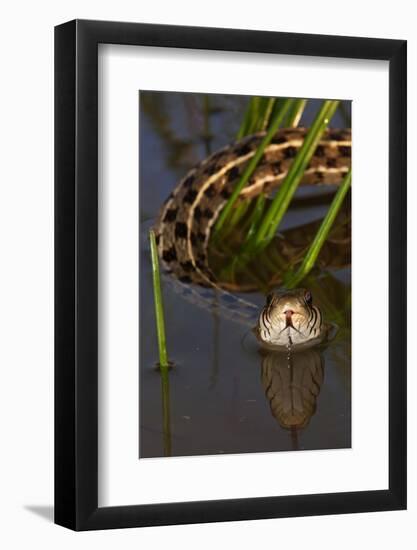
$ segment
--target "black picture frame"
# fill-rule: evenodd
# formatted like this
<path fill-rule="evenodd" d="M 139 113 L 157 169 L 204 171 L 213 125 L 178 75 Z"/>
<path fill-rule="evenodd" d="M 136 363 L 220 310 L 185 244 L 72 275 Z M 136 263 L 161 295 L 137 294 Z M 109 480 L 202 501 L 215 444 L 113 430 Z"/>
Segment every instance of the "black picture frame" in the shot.
<path fill-rule="evenodd" d="M 76 530 L 85 530 L 332 514 L 406 509 L 406 120 L 406 40 L 396 40 L 224 29 L 187 27 L 98 21 L 75 20 L 55 27 L 55 392 L 55 523 Z M 98 507 L 98 352 L 97 348 L 98 322 L 98 249 L 98 43 L 168 47 L 381 60 L 389 61 L 389 426 L 389 489 L 383 490 L 238 499 L 113 507 Z"/>

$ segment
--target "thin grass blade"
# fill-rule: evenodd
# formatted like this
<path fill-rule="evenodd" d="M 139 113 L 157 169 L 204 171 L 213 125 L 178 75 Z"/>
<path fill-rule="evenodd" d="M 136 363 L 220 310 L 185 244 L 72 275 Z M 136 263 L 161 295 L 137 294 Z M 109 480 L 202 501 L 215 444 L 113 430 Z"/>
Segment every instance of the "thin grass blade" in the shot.
<path fill-rule="evenodd" d="M 328 211 L 320 226 L 314 239 L 298 270 L 294 275 L 287 277 L 286 284 L 287 288 L 294 288 L 308 275 L 313 268 L 322 247 L 325 241 L 326 240 L 351 184 L 352 175 L 350 170 L 344 179 L 336 194 Z"/>
<path fill-rule="evenodd" d="M 286 120 L 284 124 L 285 126 L 290 128 L 294 128 L 298 126 L 305 108 L 307 103 L 307 99 L 296 99 L 293 105 L 289 111 Z"/>
<path fill-rule="evenodd" d="M 149 234 L 150 238 L 153 284 L 154 298 L 156 322 L 158 344 L 160 364 L 161 367 L 168 367 L 168 359 L 166 345 L 165 326 L 163 304 L 160 279 L 159 264 L 156 240 L 154 231 L 150 230 Z"/>
<path fill-rule="evenodd" d="M 268 127 L 270 123 L 271 117 L 275 103 L 276 103 L 276 98 L 267 98 L 266 100 L 265 107 L 261 123 L 260 124 L 260 130 L 266 130 Z"/>

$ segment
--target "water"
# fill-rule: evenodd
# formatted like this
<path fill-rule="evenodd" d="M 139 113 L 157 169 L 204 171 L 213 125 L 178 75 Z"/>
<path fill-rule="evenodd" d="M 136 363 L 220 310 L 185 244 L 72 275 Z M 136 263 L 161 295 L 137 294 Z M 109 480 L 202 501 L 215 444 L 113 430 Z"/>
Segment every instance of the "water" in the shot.
<path fill-rule="evenodd" d="M 233 141 L 245 107 L 247 98 L 234 96 L 200 96 L 195 94 L 140 93 L 140 457 L 189 456 L 221 453 L 270 452 L 351 447 L 350 266 L 334 260 L 341 245 L 345 247 L 341 257 L 349 256 L 344 243 L 330 243 L 322 255 L 323 265 L 328 266 L 315 274 L 308 282 L 316 303 L 320 306 L 327 321 L 338 324 L 338 335 L 325 347 L 289 355 L 260 349 L 248 326 L 228 320 L 216 307 L 217 299 L 213 292 L 213 307 L 202 308 L 185 298 L 173 280 L 163 279 L 164 307 L 169 355 L 175 366 L 162 375 L 155 365 L 158 361 L 148 231 L 162 203 L 188 169 L 211 152 Z M 303 202 L 299 197 L 284 219 L 280 232 L 295 228 L 321 219 L 328 206 L 308 199 Z M 262 307 L 266 297 L 261 292 L 241 293 L 240 296 Z M 311 101 L 301 123 L 308 127 L 317 106 Z M 337 112 L 331 125 L 344 128 L 347 119 Z M 348 117 L 351 105 L 344 105 Z"/>

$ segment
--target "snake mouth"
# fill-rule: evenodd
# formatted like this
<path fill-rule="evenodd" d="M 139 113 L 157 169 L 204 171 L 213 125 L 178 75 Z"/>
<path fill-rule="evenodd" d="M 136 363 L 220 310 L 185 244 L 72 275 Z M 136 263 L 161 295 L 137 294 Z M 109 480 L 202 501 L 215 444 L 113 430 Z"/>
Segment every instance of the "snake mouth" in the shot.
<path fill-rule="evenodd" d="M 292 321 L 292 316 L 294 312 L 293 310 L 289 309 L 284 312 L 285 316 L 285 324 L 286 324 L 285 328 L 290 328 L 288 327 L 294 328 Z"/>

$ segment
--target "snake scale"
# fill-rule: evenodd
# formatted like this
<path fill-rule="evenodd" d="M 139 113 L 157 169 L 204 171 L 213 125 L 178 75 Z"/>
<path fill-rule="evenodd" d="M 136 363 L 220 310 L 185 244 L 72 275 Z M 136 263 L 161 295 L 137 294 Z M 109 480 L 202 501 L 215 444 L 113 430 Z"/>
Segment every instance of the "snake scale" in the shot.
<path fill-rule="evenodd" d="M 208 264 L 208 247 L 211 231 L 222 209 L 230 196 L 237 182 L 265 136 L 265 132 L 259 132 L 221 149 L 205 159 L 189 171 L 177 185 L 167 199 L 161 209 L 155 225 L 155 232 L 158 251 L 167 273 L 171 274 L 181 283 L 221 289 L 221 283 L 217 281 Z M 265 150 L 259 162 L 248 182 L 239 195 L 238 201 L 262 194 L 271 195 L 283 181 L 307 133 L 307 128 L 279 129 Z M 320 185 L 339 184 L 351 166 L 351 129 L 326 129 L 304 173 L 301 185 Z"/>

